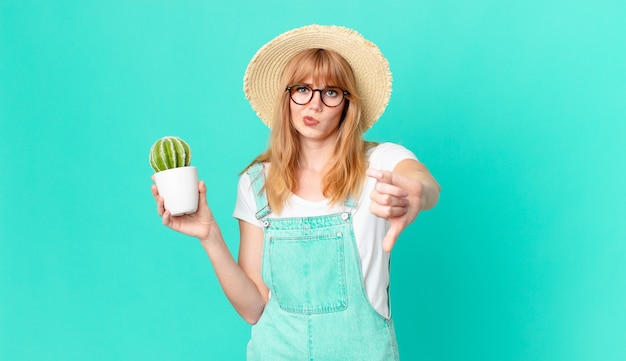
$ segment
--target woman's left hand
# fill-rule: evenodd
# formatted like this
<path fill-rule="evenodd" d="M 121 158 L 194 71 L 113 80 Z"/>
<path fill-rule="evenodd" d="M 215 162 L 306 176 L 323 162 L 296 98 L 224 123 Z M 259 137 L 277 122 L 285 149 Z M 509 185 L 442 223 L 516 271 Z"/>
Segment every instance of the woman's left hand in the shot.
<path fill-rule="evenodd" d="M 419 180 L 402 175 L 397 173 L 372 169 L 368 169 L 366 174 L 370 177 L 377 179 L 374 189 L 370 195 L 371 200 L 370 211 L 375 215 L 389 221 L 390 227 L 382 243 L 384 251 L 390 252 L 399 236 L 404 229 L 415 220 L 419 212 L 422 208 L 422 199 L 423 185 Z"/>

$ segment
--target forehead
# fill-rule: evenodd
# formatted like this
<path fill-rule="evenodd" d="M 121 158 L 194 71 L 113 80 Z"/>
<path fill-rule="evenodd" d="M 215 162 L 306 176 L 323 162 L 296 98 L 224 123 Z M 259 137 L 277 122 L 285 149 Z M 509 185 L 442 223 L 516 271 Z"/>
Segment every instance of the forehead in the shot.
<path fill-rule="evenodd" d="M 308 76 L 296 82 L 298 83 L 308 85 L 314 88 L 322 88 L 332 86 L 337 86 L 336 83 L 331 80 L 327 79 L 327 77 L 313 76 Z"/>
<path fill-rule="evenodd" d="M 303 59 L 294 70 L 293 79 L 296 82 L 300 82 L 312 84 L 326 85 L 327 84 L 337 84 L 340 80 L 341 71 L 338 67 L 338 64 L 334 64 L 329 61 L 322 61 L 328 59 Z"/>

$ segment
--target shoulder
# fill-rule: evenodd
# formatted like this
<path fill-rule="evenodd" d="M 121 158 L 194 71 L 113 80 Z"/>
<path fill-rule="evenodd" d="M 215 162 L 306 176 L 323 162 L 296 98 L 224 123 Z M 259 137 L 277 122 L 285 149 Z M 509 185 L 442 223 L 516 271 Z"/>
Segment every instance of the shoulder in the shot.
<path fill-rule="evenodd" d="M 379 144 L 370 150 L 369 159 L 370 167 L 372 168 L 384 170 L 393 170 L 396 165 L 401 161 L 407 159 L 411 159 L 418 160 L 415 154 L 405 147 L 399 144 L 389 142 L 385 142 Z"/>
<path fill-rule="evenodd" d="M 416 158 L 412 151 L 402 145 L 396 143 L 388 142 L 385 142 L 378 144 L 371 149 L 370 153 L 370 157 L 393 154 L 410 156 Z"/>
<path fill-rule="evenodd" d="M 257 226 L 261 226 L 257 218 L 256 219 L 257 206 L 255 190 L 255 186 L 263 186 L 259 184 L 255 184 L 254 179 L 259 177 L 260 173 L 249 172 L 250 167 L 241 174 L 239 178 L 237 195 L 235 207 L 233 214 L 235 218 L 242 220 Z"/>
<path fill-rule="evenodd" d="M 267 172 L 269 168 L 269 163 L 256 163 L 251 165 L 242 172 L 239 178 L 239 189 L 246 188 L 250 188 L 250 187 L 255 179 L 262 175 L 267 176 Z"/>

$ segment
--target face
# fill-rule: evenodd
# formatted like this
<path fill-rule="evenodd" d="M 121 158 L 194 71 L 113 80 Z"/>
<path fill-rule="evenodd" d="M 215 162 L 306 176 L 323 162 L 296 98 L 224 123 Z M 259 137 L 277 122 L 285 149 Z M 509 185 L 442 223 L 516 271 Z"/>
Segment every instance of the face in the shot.
<path fill-rule="evenodd" d="M 290 104 L 291 122 L 302 140 L 306 139 L 316 141 L 334 140 L 337 133 L 343 109 L 345 100 L 339 106 L 333 107 L 329 107 L 324 104 L 321 99 L 321 92 L 315 91 L 311 100 L 302 106 L 289 99 Z M 334 86 L 334 84 L 317 84 L 312 82 L 312 78 L 310 77 L 301 82 L 315 89 L 321 89 L 327 86 Z"/>

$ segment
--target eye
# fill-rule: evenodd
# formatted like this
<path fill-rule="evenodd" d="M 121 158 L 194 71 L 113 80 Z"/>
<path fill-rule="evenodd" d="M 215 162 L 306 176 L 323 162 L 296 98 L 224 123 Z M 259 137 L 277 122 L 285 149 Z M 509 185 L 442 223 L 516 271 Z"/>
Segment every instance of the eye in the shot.
<path fill-rule="evenodd" d="M 310 93 L 311 91 L 311 89 L 309 87 L 305 86 L 297 86 L 295 90 L 297 93 L 306 94 Z"/>
<path fill-rule="evenodd" d="M 339 94 L 339 89 L 337 88 L 327 88 L 324 90 L 324 94 L 329 97 L 337 97 Z"/>

